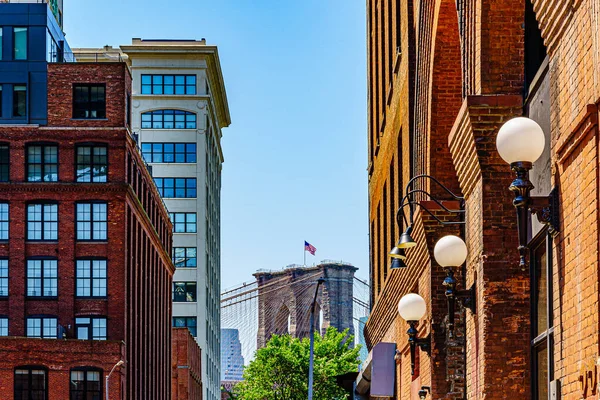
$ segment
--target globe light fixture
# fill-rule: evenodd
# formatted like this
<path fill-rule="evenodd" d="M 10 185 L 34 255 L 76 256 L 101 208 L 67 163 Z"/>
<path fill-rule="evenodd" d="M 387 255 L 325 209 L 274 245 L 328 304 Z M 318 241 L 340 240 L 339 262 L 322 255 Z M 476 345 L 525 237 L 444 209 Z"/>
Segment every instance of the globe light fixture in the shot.
<path fill-rule="evenodd" d="M 526 163 L 533 164 L 540 157 L 543 152 L 545 144 L 545 136 L 543 131 L 539 124 L 531 119 L 524 117 L 516 117 L 505 123 L 499 130 L 496 140 L 496 144 L 499 154 L 508 164 L 521 163 Z"/>
<path fill-rule="evenodd" d="M 438 240 L 434 248 L 434 257 L 437 263 L 441 266 L 447 268 L 447 275 L 442 284 L 446 288 L 445 293 L 448 304 L 448 323 L 447 325 L 450 336 L 452 336 L 454 327 L 455 317 L 455 307 L 456 301 L 458 298 L 463 306 L 469 308 L 475 313 L 475 284 L 469 290 L 456 290 L 457 283 L 454 274 L 453 267 L 458 267 L 464 264 L 468 253 L 466 244 L 460 237 L 453 235 L 447 235 Z"/>
<path fill-rule="evenodd" d="M 507 162 L 516 174 L 516 178 L 508 189 L 514 193 L 513 204 L 516 208 L 517 216 L 520 263 L 522 270 L 526 268 L 528 217 L 529 212 L 536 213 L 540 222 L 550 225 L 552 230 L 558 231 L 558 194 L 554 189 L 549 196 L 541 197 L 532 197 L 530 193 L 534 186 L 529 179 L 529 172 L 532 168 L 534 162 L 538 160 L 544 150 L 545 144 L 545 136 L 541 127 L 534 120 L 524 117 L 516 117 L 505 123 L 499 130 L 496 140 L 496 147 L 502 159 Z"/>
<path fill-rule="evenodd" d="M 467 247 L 464 241 L 460 237 L 453 235 L 447 235 L 438 240 L 434 248 L 434 257 L 438 264 L 443 267 L 454 267 L 462 265 L 466 261 L 467 255 Z"/>
<path fill-rule="evenodd" d="M 411 374 L 414 375 L 415 359 L 417 346 L 423 351 L 429 353 L 431 341 L 430 336 L 423 338 L 417 338 L 418 332 L 416 328 L 418 322 L 426 313 L 426 304 L 424 299 L 420 295 L 413 293 L 409 293 L 401 298 L 398 305 L 398 310 L 401 317 L 409 324 L 409 328 L 407 332 L 409 338 L 408 341 L 410 347 L 411 363 Z"/>

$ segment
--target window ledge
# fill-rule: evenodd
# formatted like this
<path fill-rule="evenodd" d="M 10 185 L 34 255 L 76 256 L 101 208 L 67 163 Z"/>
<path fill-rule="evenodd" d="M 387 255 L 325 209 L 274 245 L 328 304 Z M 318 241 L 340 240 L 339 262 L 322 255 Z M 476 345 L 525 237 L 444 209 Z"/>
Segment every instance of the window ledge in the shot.
<path fill-rule="evenodd" d="M 55 297 L 49 296 L 26 296 L 25 299 L 31 301 L 31 300 L 35 301 L 37 300 L 44 301 L 56 301 L 58 300 L 58 296 L 53 296 Z"/>
<path fill-rule="evenodd" d="M 71 121 L 107 121 L 110 119 L 106 118 L 71 118 Z"/>
<path fill-rule="evenodd" d="M 75 299 L 76 300 L 86 300 L 103 301 L 108 301 L 108 297 L 80 297 L 76 296 Z"/>

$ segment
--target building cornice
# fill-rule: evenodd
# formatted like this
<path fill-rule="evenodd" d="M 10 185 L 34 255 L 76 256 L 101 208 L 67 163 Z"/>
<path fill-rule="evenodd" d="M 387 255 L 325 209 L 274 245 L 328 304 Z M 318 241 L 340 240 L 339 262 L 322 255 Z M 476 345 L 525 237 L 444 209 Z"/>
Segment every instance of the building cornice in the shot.
<path fill-rule="evenodd" d="M 181 59 L 201 59 L 207 61 L 207 74 L 209 77 L 210 90 L 213 96 L 216 106 L 220 129 L 230 125 L 231 121 L 225 86 L 217 47 L 197 44 L 194 45 L 181 43 L 172 43 L 166 42 L 159 44 L 129 45 L 121 45 L 121 50 L 128 56 L 131 61 L 135 58 L 171 59 L 175 56 Z"/>

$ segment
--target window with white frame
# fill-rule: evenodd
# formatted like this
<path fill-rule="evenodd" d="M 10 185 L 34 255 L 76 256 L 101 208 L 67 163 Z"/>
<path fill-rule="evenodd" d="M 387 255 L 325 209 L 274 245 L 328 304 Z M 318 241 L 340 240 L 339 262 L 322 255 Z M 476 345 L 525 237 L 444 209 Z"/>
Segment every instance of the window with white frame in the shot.
<path fill-rule="evenodd" d="M 76 206 L 76 220 L 77 240 L 96 241 L 102 241 L 107 240 L 107 202 L 95 202 L 93 203 L 78 203 Z"/>

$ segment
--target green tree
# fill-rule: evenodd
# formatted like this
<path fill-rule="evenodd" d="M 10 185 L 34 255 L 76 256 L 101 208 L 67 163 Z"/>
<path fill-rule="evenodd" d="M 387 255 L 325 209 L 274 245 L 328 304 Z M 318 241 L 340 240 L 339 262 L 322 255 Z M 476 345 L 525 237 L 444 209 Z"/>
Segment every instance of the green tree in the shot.
<path fill-rule="evenodd" d="M 306 400 L 308 391 L 309 349 L 309 338 L 301 340 L 293 338 L 289 335 L 273 335 L 265 347 L 256 351 L 255 358 L 244 370 L 244 381 L 235 387 L 235 391 L 239 398 L 245 400 Z M 315 332 L 314 383 L 314 400 L 340 400 L 347 399 L 347 395 L 337 384 L 335 377 L 350 372 L 357 371 L 359 364 L 359 347 L 352 348 L 353 336 L 348 334 L 348 330 L 340 332 L 330 326 L 323 337 Z"/>

